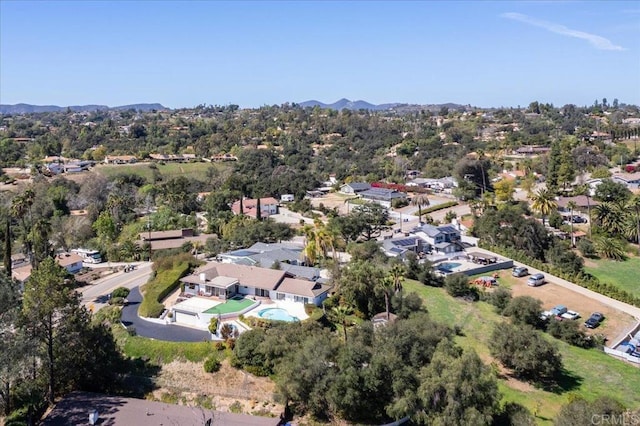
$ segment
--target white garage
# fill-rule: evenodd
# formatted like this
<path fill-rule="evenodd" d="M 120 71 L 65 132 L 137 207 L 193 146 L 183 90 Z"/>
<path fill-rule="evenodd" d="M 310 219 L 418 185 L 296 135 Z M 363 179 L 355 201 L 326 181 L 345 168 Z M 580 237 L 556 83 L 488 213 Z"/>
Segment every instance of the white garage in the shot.
<path fill-rule="evenodd" d="M 198 314 L 196 313 L 180 311 L 174 310 L 174 316 L 176 324 L 192 326 L 196 326 L 198 322 Z"/>
<path fill-rule="evenodd" d="M 204 314 L 204 312 L 220 303 L 216 301 L 205 298 L 197 297 L 192 297 L 174 305 L 171 310 L 173 314 L 172 320 L 175 324 L 202 328 L 206 328 L 212 315 L 210 314 Z"/>

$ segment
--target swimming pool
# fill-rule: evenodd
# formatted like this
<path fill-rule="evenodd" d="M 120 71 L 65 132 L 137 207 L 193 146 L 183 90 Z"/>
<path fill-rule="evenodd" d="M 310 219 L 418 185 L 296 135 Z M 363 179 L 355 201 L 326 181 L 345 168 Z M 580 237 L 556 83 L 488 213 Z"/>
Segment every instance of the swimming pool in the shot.
<path fill-rule="evenodd" d="M 300 321 L 297 317 L 290 315 L 285 309 L 279 308 L 266 308 L 268 309 L 263 309 L 258 312 L 259 317 L 271 320 L 285 321 L 289 322 Z"/>
<path fill-rule="evenodd" d="M 451 262 L 446 262 L 438 265 L 437 268 L 438 269 L 445 271 L 451 271 L 460 266 L 461 266 L 461 263 Z"/>

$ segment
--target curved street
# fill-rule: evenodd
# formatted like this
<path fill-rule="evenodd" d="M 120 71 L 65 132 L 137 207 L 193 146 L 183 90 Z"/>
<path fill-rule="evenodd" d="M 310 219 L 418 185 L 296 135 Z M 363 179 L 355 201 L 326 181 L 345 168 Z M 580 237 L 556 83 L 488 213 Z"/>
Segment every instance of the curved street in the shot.
<path fill-rule="evenodd" d="M 177 342 L 192 342 L 211 341 L 210 332 L 171 324 L 159 324 L 149 321 L 143 319 L 138 316 L 138 309 L 142 299 L 139 289 L 139 287 L 134 287 L 127 298 L 129 302 L 127 306 L 123 307 L 122 312 L 121 321 L 126 327 L 135 326 L 136 334 L 140 336 L 159 340 Z"/>

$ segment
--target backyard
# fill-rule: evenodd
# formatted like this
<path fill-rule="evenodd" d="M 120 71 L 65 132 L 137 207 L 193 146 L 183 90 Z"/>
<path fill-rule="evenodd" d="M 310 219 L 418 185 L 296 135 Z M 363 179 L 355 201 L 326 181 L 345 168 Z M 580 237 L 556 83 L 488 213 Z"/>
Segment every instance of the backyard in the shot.
<path fill-rule="evenodd" d="M 605 259 L 596 259 L 598 260 L 588 259 L 585 262 L 585 270 L 598 278 L 602 282 L 609 283 L 627 291 L 637 296 L 640 295 L 640 278 L 638 277 L 640 270 L 640 258 L 636 257 L 631 257 L 624 261 L 616 261 Z"/>
<path fill-rule="evenodd" d="M 577 396 L 591 400 L 598 396 L 609 396 L 618 400 L 630 408 L 640 408 L 640 395 L 636 392 L 640 387 L 640 369 L 611 357 L 596 349 L 587 350 L 574 347 L 546 335 L 557 344 L 563 357 L 566 373 L 561 387 L 566 390 L 560 394 L 546 391 L 510 377 L 495 364 L 490 354 L 490 343 L 489 338 L 495 324 L 505 319 L 494 312 L 493 307 L 486 302 L 468 302 L 450 297 L 442 288 L 427 287 L 416 281 L 406 280 L 403 288 L 407 292 L 415 292 L 420 295 L 433 318 L 452 326 L 458 326 L 461 330 L 461 336 L 457 337 L 458 343 L 464 348 L 473 348 L 485 362 L 495 365 L 500 377 L 499 386 L 503 396 L 503 402 L 516 402 L 525 406 L 537 416 L 539 424 L 550 425 L 561 406 Z"/>

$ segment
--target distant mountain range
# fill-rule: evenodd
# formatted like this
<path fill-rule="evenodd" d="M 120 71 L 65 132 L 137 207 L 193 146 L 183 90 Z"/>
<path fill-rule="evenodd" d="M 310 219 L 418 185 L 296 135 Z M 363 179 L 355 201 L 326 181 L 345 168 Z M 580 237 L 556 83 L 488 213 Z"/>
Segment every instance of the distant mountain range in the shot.
<path fill-rule="evenodd" d="M 147 103 L 135 104 L 112 107 L 104 105 L 79 105 L 60 107 L 62 106 L 48 105 L 34 105 L 21 103 L 14 105 L 0 104 L 0 114 L 10 115 L 11 114 L 27 114 L 32 113 L 55 112 L 65 111 L 69 109 L 75 112 L 90 112 L 98 110 L 128 110 L 132 109 L 141 111 L 162 110 L 168 109 L 159 103 Z"/>
<path fill-rule="evenodd" d="M 333 109 L 339 111 L 345 109 L 357 111 L 361 109 L 375 111 L 387 111 L 392 110 L 397 113 L 418 112 L 421 110 L 439 111 L 443 106 L 453 110 L 463 110 L 468 107 L 463 105 L 451 103 L 439 104 L 425 104 L 425 105 L 402 103 L 388 103 L 375 105 L 363 100 L 352 101 L 348 99 L 344 98 L 330 104 L 327 104 L 314 100 L 305 101 L 298 104 L 302 107 L 313 107 L 318 106 L 322 108 Z M 36 105 L 20 103 L 14 105 L 0 104 L 0 114 L 8 115 L 66 111 L 68 109 L 74 112 L 90 112 L 98 110 L 111 110 L 115 111 L 132 109 L 144 112 L 155 110 L 167 110 L 169 109 L 158 103 L 143 103 L 111 107 L 104 105 L 82 105 L 66 106 L 44 105 Z"/>
<path fill-rule="evenodd" d="M 300 106 L 305 107 L 313 107 L 317 106 L 324 108 L 338 110 L 346 109 L 351 110 L 358 110 L 362 109 L 375 111 L 388 110 L 418 110 L 422 109 L 429 110 L 438 110 L 442 107 L 446 107 L 450 109 L 464 109 L 465 106 L 458 104 L 451 103 L 422 105 L 402 103 L 388 103 L 375 105 L 362 100 L 353 101 L 343 98 L 331 104 L 326 104 L 315 100 L 311 100 L 299 103 Z"/>

